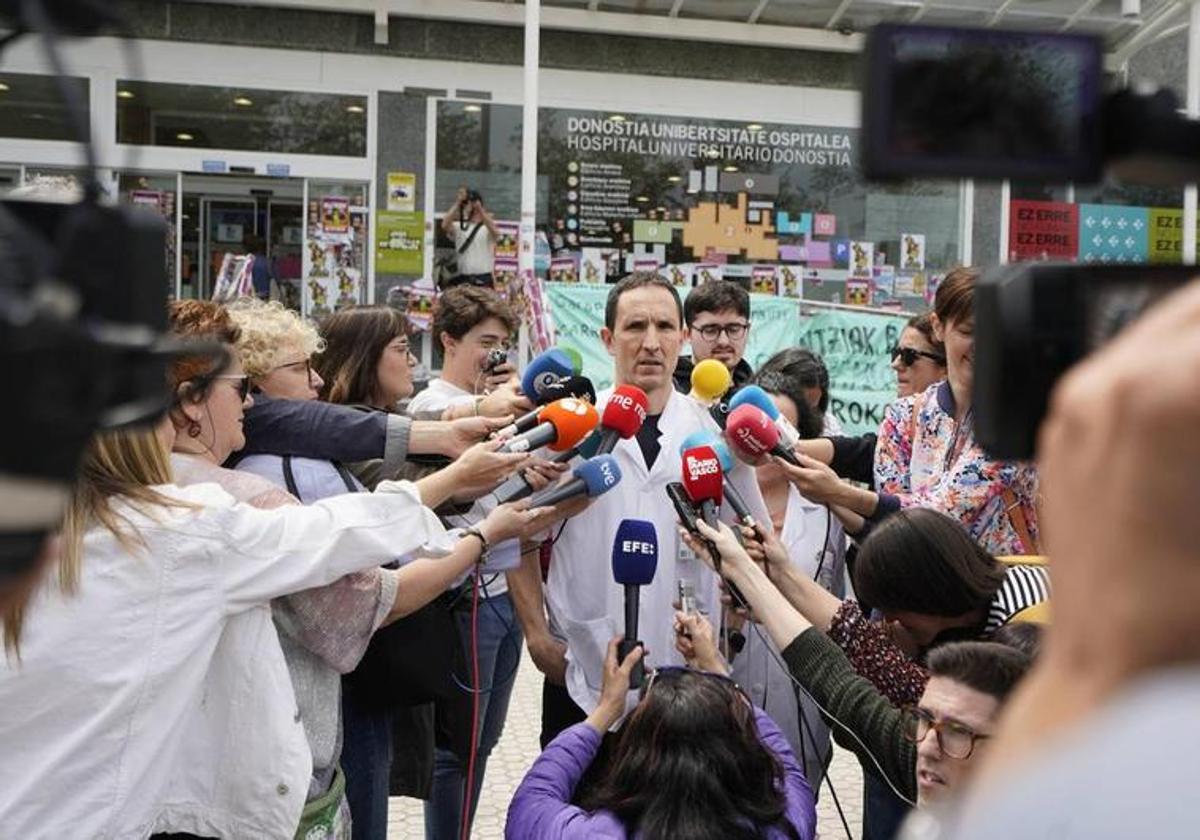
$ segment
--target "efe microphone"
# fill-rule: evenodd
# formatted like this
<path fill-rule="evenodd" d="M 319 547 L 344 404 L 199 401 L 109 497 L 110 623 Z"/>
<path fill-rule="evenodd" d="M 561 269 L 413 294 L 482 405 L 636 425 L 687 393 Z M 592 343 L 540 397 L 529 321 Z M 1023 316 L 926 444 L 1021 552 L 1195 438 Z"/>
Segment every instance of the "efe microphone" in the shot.
<path fill-rule="evenodd" d="M 651 584 L 655 575 L 658 556 L 657 536 L 653 523 L 644 520 L 624 519 L 619 524 L 613 544 L 612 559 L 614 581 L 624 587 L 624 635 L 618 647 L 618 662 L 622 662 L 634 648 L 643 644 L 638 638 L 639 604 L 639 587 Z M 640 660 L 631 672 L 629 689 L 641 689 L 645 674 L 644 663 Z"/>
<path fill-rule="evenodd" d="M 781 443 L 779 429 L 761 409 L 751 404 L 743 404 L 730 413 L 725 435 L 727 441 L 750 459 L 754 460 L 765 454 L 775 455 L 796 466 L 801 466 L 794 453 Z"/>
<path fill-rule="evenodd" d="M 621 481 L 622 475 L 615 457 L 609 454 L 600 454 L 582 463 L 574 469 L 572 479 L 555 487 L 547 488 L 530 498 L 530 507 L 552 506 L 569 499 L 582 495 L 593 498 L 609 491 Z"/>

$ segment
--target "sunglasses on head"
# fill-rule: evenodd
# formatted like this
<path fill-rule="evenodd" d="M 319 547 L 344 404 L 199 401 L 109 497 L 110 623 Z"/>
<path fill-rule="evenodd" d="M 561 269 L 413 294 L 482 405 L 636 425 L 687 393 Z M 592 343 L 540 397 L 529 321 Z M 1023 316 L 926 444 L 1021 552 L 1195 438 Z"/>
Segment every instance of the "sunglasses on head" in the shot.
<path fill-rule="evenodd" d="M 894 361 L 899 357 L 903 366 L 908 367 L 913 365 L 922 357 L 930 359 L 941 365 L 945 365 L 945 357 L 939 354 L 896 345 L 890 349 L 890 358 Z"/>
<path fill-rule="evenodd" d="M 729 688 L 752 705 L 752 701 L 741 686 L 731 678 L 723 674 L 695 669 L 684 666 L 660 666 L 651 670 L 649 679 L 644 683 L 640 696 L 644 698 L 649 695 L 660 675 L 678 674 L 689 673 L 712 679 Z"/>

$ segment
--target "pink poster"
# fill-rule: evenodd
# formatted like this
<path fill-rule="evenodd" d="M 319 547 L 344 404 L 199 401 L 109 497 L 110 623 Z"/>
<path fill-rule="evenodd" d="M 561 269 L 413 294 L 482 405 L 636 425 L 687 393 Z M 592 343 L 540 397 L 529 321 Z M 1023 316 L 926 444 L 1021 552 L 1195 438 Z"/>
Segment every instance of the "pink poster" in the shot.
<path fill-rule="evenodd" d="M 813 234 L 818 235 L 831 236 L 835 235 L 836 229 L 836 216 L 832 214 L 815 214 L 813 218 Z"/>

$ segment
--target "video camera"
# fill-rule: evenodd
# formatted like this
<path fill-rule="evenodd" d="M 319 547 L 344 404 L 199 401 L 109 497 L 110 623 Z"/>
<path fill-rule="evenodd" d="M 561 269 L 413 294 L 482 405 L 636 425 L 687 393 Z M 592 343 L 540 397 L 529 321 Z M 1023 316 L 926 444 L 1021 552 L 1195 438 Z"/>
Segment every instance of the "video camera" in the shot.
<path fill-rule="evenodd" d="M 1105 90 L 1102 41 L 1080 34 L 961 29 L 886 24 L 875 27 L 867 37 L 863 106 L 863 169 L 868 178 L 880 180 L 917 176 L 1095 182 L 1105 173 L 1127 181 L 1172 185 L 1200 180 L 1200 123 L 1181 116 L 1171 91 Z M 1197 274 L 1191 266 L 1054 264 L 1041 262 L 1002 266 L 984 273 L 976 287 L 974 405 L 977 439 L 993 457 L 1012 459 L 1031 457 L 1052 386 L 1061 374 L 1161 296 Z"/>

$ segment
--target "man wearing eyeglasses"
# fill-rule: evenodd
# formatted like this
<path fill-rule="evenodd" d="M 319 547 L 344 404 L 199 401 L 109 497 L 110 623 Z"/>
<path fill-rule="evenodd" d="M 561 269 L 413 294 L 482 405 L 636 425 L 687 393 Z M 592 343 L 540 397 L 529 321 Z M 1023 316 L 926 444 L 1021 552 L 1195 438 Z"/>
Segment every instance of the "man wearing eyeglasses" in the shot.
<path fill-rule="evenodd" d="M 680 356 L 674 371 L 673 380 L 675 388 L 683 393 L 691 392 L 691 372 L 695 364 L 706 359 L 717 359 L 729 369 L 733 382 L 729 395 L 748 382 L 754 371 L 743 357 L 750 331 L 750 303 L 748 291 L 734 281 L 713 281 L 705 284 L 691 291 L 684 302 L 684 317 L 693 356 Z"/>

